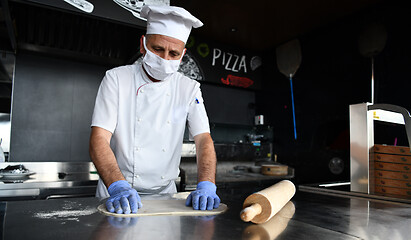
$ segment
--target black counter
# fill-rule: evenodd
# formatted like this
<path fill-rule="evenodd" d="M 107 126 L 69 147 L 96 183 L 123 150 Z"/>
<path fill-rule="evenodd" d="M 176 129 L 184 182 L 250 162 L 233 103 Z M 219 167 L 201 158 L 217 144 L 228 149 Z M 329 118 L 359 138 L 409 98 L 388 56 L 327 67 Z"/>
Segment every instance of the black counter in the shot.
<path fill-rule="evenodd" d="M 4 209 L 3 230 L 2 239 L 77 239 L 222 239 L 249 239 L 255 237 L 259 239 L 268 239 L 278 234 L 277 239 L 334 239 L 409 239 L 411 232 L 411 210 L 410 205 L 354 198 L 322 195 L 298 191 L 292 200 L 295 207 L 295 211 L 291 219 L 280 216 L 267 229 L 262 225 L 242 222 L 239 217 L 243 201 L 253 191 L 244 189 L 238 192 L 218 191 L 222 201 L 228 205 L 228 211 L 220 215 L 209 217 L 177 216 L 150 216 L 135 218 L 121 218 L 109 217 L 97 212 L 96 208 L 100 203 L 97 198 L 81 198 L 25 201 L 3 202 L 0 209 Z M 155 195 L 144 197 L 148 198 L 165 197 Z"/>

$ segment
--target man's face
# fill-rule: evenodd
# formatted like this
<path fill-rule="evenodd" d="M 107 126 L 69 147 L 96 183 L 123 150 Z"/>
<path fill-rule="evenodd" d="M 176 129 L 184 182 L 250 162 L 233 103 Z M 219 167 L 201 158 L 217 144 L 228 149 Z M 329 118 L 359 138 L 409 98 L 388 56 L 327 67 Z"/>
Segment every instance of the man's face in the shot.
<path fill-rule="evenodd" d="M 179 60 L 182 56 L 184 54 L 185 46 L 184 42 L 180 40 L 167 36 L 154 34 L 146 35 L 146 45 L 147 49 L 164 59 L 169 60 Z M 143 35 L 140 40 L 140 53 L 145 54 L 146 52 L 143 45 Z"/>

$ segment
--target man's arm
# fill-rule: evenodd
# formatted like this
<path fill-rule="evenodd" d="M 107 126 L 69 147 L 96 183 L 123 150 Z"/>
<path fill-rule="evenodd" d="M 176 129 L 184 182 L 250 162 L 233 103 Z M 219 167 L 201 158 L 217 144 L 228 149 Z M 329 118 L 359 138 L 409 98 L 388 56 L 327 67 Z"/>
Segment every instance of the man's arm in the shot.
<path fill-rule="evenodd" d="M 186 201 L 186 205 L 189 206 L 191 205 L 195 210 L 211 210 L 219 207 L 220 199 L 216 193 L 217 188 L 215 184 L 216 164 L 216 156 L 213 142 L 211 137 L 209 133 L 201 133 L 203 134 L 195 135 L 194 140 L 196 145 L 198 176 L 198 183 L 195 191 L 191 192 Z"/>
<path fill-rule="evenodd" d="M 110 142 L 112 135 L 112 133 L 102 128 L 98 127 L 92 127 L 90 139 L 90 144 L 89 148 L 90 156 L 96 168 L 106 187 L 108 187 L 114 182 L 125 179 L 121 172 L 119 168 L 114 154 L 110 147 Z"/>
<path fill-rule="evenodd" d="M 106 207 L 109 212 L 123 213 L 127 214 L 132 213 L 136 213 L 142 206 L 141 200 L 136 190 L 132 188 L 128 182 L 125 179 L 119 168 L 114 154 L 110 147 L 110 141 L 112 136 L 111 132 L 99 127 L 92 127 L 90 139 L 90 156 L 101 178 L 108 189 L 109 197 L 106 202 Z"/>
<path fill-rule="evenodd" d="M 209 182 L 215 183 L 216 166 L 217 159 L 216 161 L 216 155 L 213 142 L 210 133 L 204 133 L 194 136 L 196 148 L 197 162 L 198 176 L 198 182 L 207 181 L 211 181 Z"/>

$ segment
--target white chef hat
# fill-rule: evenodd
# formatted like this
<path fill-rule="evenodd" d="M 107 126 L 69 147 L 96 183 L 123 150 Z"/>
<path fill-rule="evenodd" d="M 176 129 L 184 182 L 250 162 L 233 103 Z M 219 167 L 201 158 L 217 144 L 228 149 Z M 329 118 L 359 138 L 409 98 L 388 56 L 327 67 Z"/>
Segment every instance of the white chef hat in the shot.
<path fill-rule="evenodd" d="M 147 29 L 146 34 L 158 34 L 167 36 L 175 38 L 180 40 L 186 43 L 190 33 L 192 27 L 196 28 L 201 27 L 203 23 L 184 9 L 179 7 L 169 6 L 145 5 L 141 11 L 140 16 L 147 19 Z"/>

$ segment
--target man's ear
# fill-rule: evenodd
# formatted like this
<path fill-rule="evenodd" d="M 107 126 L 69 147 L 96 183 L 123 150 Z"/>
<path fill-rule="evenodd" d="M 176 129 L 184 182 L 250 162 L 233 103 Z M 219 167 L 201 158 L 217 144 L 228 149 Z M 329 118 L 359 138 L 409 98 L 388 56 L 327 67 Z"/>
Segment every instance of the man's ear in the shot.
<path fill-rule="evenodd" d="M 144 55 L 146 52 L 144 48 L 143 39 L 144 41 L 144 35 L 142 35 L 140 39 L 140 53 Z"/>

